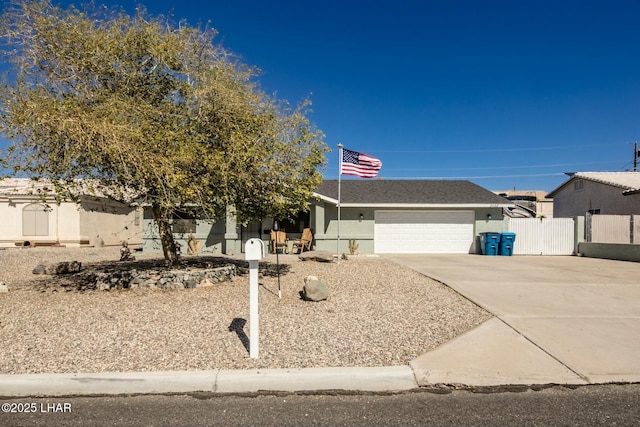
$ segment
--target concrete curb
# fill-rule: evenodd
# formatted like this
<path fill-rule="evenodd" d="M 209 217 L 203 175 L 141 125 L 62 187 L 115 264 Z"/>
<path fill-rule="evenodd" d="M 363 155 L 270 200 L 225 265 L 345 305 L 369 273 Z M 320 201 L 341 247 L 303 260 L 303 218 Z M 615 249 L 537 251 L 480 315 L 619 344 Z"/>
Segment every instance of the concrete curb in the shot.
<path fill-rule="evenodd" d="M 382 392 L 404 391 L 418 388 L 413 371 L 408 365 L 387 367 L 322 368 L 286 369 L 271 369 L 244 371 L 221 370 L 199 371 L 143 372 L 114 372 L 87 374 L 48 374 L 0 375 L 0 397 L 68 396 L 189 393 L 202 392 L 221 394 L 229 394 L 252 393 L 264 391 L 283 391 L 287 392 L 332 390 Z"/>
<path fill-rule="evenodd" d="M 403 391 L 418 388 L 413 371 L 409 366 L 394 366 L 390 367 L 313 368 L 295 369 L 272 369 L 252 371 L 219 371 L 216 393 L 234 393 L 268 391 L 284 391 L 288 392 L 334 390 L 381 392 Z"/>

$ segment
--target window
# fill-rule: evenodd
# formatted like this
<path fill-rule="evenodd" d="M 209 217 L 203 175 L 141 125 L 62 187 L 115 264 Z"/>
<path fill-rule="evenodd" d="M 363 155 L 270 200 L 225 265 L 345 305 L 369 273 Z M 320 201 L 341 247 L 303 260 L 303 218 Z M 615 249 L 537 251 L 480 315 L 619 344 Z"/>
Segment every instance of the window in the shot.
<path fill-rule="evenodd" d="M 574 191 L 579 191 L 584 190 L 584 180 L 580 179 L 579 179 L 574 182 Z"/>
<path fill-rule="evenodd" d="M 176 211 L 173 216 L 172 223 L 172 232 L 175 234 L 189 234 L 187 233 L 196 234 L 196 222 L 195 215 L 192 213 L 180 211 Z"/>
<path fill-rule="evenodd" d="M 22 223 L 23 227 L 23 236 L 49 236 L 49 215 L 45 206 L 40 204 L 31 204 L 23 207 L 23 219 Z"/>

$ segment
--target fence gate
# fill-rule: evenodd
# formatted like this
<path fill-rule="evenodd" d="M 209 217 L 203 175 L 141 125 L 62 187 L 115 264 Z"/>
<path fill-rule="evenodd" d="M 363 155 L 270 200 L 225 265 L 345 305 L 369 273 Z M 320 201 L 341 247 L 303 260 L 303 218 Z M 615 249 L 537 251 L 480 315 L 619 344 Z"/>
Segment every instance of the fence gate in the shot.
<path fill-rule="evenodd" d="M 573 255 L 575 248 L 575 230 L 573 218 L 509 218 L 509 231 L 516 233 L 516 238 L 513 250 L 514 255 Z"/>

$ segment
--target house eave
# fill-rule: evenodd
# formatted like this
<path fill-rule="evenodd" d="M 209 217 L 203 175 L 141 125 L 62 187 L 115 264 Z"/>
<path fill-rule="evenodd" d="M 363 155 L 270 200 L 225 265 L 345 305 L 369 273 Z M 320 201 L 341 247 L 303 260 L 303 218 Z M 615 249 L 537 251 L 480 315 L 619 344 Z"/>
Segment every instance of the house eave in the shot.
<path fill-rule="evenodd" d="M 485 208 L 501 208 L 513 206 L 512 204 L 473 203 L 341 203 L 341 207 L 348 208 L 379 208 L 381 209 L 414 208 L 445 209 L 462 209 Z"/>
<path fill-rule="evenodd" d="M 331 198 L 327 196 L 317 193 L 314 192 L 313 195 L 314 197 L 323 201 L 337 205 L 339 200 Z"/>
<path fill-rule="evenodd" d="M 408 209 L 412 208 L 433 209 L 465 209 L 488 208 L 505 208 L 514 206 L 514 204 L 475 203 L 347 203 L 343 202 L 339 205 L 343 208 L 366 208 L 389 209 Z M 320 196 L 319 198 L 324 201 L 337 206 L 338 204 L 338 200 Z"/>

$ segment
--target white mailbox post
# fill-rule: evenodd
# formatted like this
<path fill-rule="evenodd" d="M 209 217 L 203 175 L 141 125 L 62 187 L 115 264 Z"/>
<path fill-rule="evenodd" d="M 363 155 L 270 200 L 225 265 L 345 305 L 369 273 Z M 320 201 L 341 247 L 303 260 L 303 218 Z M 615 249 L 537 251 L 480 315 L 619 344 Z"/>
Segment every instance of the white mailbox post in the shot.
<path fill-rule="evenodd" d="M 259 262 L 264 256 L 265 251 L 263 240 L 256 238 L 252 238 L 247 241 L 245 245 L 245 258 L 249 263 L 250 295 L 250 342 L 249 346 L 250 358 L 258 358 L 259 354 L 259 329 L 258 298 L 259 289 L 258 274 Z"/>

